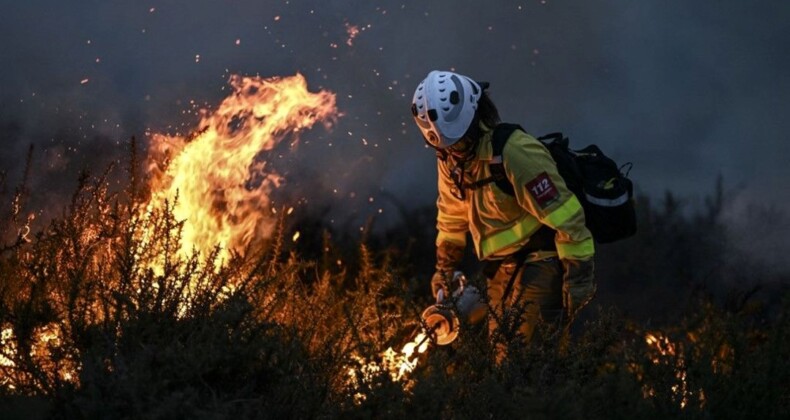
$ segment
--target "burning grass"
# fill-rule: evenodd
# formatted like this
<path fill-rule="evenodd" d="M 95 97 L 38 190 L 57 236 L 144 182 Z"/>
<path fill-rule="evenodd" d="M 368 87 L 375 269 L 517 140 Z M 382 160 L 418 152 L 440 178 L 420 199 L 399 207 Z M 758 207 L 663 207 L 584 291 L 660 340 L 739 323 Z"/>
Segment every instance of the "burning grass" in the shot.
<path fill-rule="evenodd" d="M 103 188 L 106 180 L 84 177 L 66 215 L 38 234 L 31 244 L 3 253 L 0 316 L 2 331 L 0 382 L 4 395 L 47 396 L 58 414 L 96 417 L 185 415 L 204 412 L 249 414 L 261 411 L 307 416 L 327 410 L 328 402 L 343 400 L 345 368 L 356 354 L 369 354 L 373 337 L 391 337 L 399 323 L 382 319 L 393 315 L 381 290 L 395 284 L 390 275 L 368 266 L 362 278 L 348 280 L 343 273 L 320 272 L 314 263 L 301 260 L 283 246 L 283 230 L 262 254 L 249 249 L 245 256 L 236 253 L 226 264 L 218 265 L 218 250 L 183 256 L 180 224 L 167 203 L 161 211 L 145 211 L 133 197 L 118 198 Z"/>
<path fill-rule="evenodd" d="M 497 365 L 486 331 L 470 329 L 454 346 L 435 347 L 408 360 L 419 363 L 411 372 L 381 355 L 388 348 L 400 349 L 419 329 L 418 314 L 426 303 L 427 290 L 387 251 L 374 251 L 364 244 L 345 249 L 321 239 L 326 255 L 305 259 L 292 246 L 290 229 L 283 216 L 271 241 L 260 248 L 232 255 L 226 264 L 219 264 L 218 251 L 183 255 L 180 223 L 167 204 L 159 211 L 144 211 L 142 194 L 131 189 L 115 194 L 107 190 L 105 178 L 84 176 L 65 214 L 22 244 L 5 249 L 0 260 L 0 392 L 6 399 L 40 397 L 54 417 L 256 417 L 266 412 L 266 417 L 404 416 L 447 417 L 529 416 L 558 418 L 609 417 L 613 412 L 628 417 L 761 415 L 778 418 L 788 411 L 788 306 L 768 324 L 756 324 L 749 312 L 731 313 L 706 304 L 676 327 L 644 331 L 611 311 L 600 312 L 566 348 L 548 327 L 530 349 L 511 344 L 507 361 Z M 12 244 L 18 230 L 9 222 L 5 234 Z M 320 261 L 344 259 L 353 270 Z M 162 262 L 161 270 L 152 269 L 152 261 Z"/>
<path fill-rule="evenodd" d="M 405 217 L 404 224 L 380 236 L 347 242 L 316 218 L 297 222 L 290 208 L 270 209 L 269 195 L 279 179 L 257 156 L 300 130 L 335 117 L 334 97 L 329 93 L 308 94 L 304 79 L 233 78 L 233 93 L 213 113 L 205 112 L 194 137 L 155 137 L 148 159 L 141 163 L 132 141 L 125 190 L 109 190 L 110 170 L 98 176 L 84 174 L 62 215 L 36 231 L 25 212 L 27 170 L 20 187 L 6 197 L 0 184 L 0 202 L 11 203 L 0 222 L 0 411 L 22 416 L 40 415 L 69 418 L 314 418 L 318 417 L 433 418 L 589 418 L 742 417 L 787 418 L 789 408 L 790 298 L 773 306 L 774 313 L 756 310 L 748 298 L 725 310 L 708 298 L 697 299 L 695 308 L 649 330 L 611 309 L 600 310 L 568 341 L 551 326 L 541 325 L 531 346 L 521 345 L 506 333 L 489 336 L 484 326 L 461 325 L 462 337 L 446 347 L 423 339 L 420 313 L 430 303 L 427 273 L 433 262 L 432 217 Z M 637 283 L 657 297 L 683 282 L 692 282 L 722 255 L 715 217 L 687 220 L 671 207 L 658 211 L 646 203 L 641 208 L 643 235 L 616 251 L 617 264 L 601 271 L 600 282 L 631 287 Z M 256 183 L 247 182 L 251 167 L 262 176 Z M 690 254 L 700 261 L 699 269 L 688 264 Z M 479 278 L 471 281 L 483 292 L 486 286 Z M 676 284 L 659 283 L 667 278 L 676 278 Z M 508 358 L 497 361 L 504 348 Z"/>

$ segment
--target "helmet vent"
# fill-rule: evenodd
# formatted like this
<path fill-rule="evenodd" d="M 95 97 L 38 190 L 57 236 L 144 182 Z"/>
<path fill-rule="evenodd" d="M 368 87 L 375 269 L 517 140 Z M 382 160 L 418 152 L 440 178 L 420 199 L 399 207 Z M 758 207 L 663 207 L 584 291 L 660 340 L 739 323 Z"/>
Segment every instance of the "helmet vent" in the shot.
<path fill-rule="evenodd" d="M 438 115 L 435 109 L 432 109 L 428 110 L 428 116 L 431 121 L 435 121 L 438 119 Z"/>
<path fill-rule="evenodd" d="M 450 100 L 451 104 L 455 105 L 459 103 L 460 99 L 459 95 L 457 91 L 453 91 L 450 95 Z"/>

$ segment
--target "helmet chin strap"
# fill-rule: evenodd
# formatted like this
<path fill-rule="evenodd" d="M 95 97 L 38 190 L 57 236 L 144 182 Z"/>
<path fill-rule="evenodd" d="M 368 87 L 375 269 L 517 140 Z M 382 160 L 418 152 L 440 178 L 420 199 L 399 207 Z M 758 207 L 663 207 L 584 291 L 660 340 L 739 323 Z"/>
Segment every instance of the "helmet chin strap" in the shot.
<path fill-rule="evenodd" d="M 448 154 L 453 165 L 450 171 L 451 177 L 458 192 L 458 198 L 462 200 L 466 198 L 466 190 L 469 189 L 469 184 L 465 180 L 466 163 L 474 159 L 476 155 L 479 138 L 473 138 L 466 137 L 461 140 L 469 143 L 468 146 L 464 152 L 460 153 L 444 152 Z"/>
<path fill-rule="evenodd" d="M 468 183 L 464 182 L 465 169 L 466 163 L 474 159 L 480 139 L 480 133 L 478 120 L 476 116 L 466 134 L 456 144 L 463 142 L 466 143 L 463 151 L 456 151 L 452 149 L 452 146 L 442 149 L 435 146 L 424 137 L 426 144 L 435 150 L 437 158 L 444 162 L 450 161 L 452 165 L 450 172 L 450 176 L 458 193 L 457 198 L 464 200 L 466 196 L 465 190 L 469 187 Z"/>
<path fill-rule="evenodd" d="M 463 151 L 459 151 L 451 148 L 448 153 L 453 157 L 456 162 L 460 163 L 464 163 L 471 160 L 476 156 L 477 148 L 477 144 L 479 140 L 474 140 L 462 139 L 461 141 L 468 143 Z"/>
<path fill-rule="evenodd" d="M 436 152 L 437 159 L 439 159 L 443 162 L 449 162 L 453 165 L 450 171 L 450 177 L 455 185 L 455 189 L 459 192 L 456 196 L 459 200 L 464 200 L 466 196 L 465 191 L 466 187 L 464 181 L 465 163 L 473 157 L 475 153 L 475 147 L 470 148 L 472 153 L 463 155 L 463 157 L 453 154 L 446 149 L 439 148 L 424 139 L 426 144 Z"/>

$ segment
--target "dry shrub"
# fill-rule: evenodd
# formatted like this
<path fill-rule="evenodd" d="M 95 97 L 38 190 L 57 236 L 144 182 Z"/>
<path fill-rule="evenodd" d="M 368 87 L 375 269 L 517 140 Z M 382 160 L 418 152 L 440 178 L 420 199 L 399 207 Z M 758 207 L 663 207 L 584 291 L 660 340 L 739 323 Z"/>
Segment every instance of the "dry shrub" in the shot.
<path fill-rule="evenodd" d="M 666 328 L 649 328 L 630 322 L 614 309 L 602 309 L 576 330 L 569 344 L 551 327 L 543 324 L 529 347 L 510 341 L 492 343 L 484 327 L 465 326 L 461 339 L 449 346 L 429 349 L 406 382 L 394 382 L 386 371 L 372 371 L 362 380 L 351 381 L 349 373 L 376 364 L 387 347 L 399 348 L 419 326 L 419 312 L 428 302 L 427 282 L 418 282 L 408 253 L 372 248 L 375 238 L 350 246 L 333 244 L 326 230 L 313 232 L 322 254 L 306 259 L 285 240 L 289 227 L 283 221 L 273 241 L 219 263 L 216 253 L 179 255 L 181 222 L 173 217 L 170 204 L 155 212 L 140 208 L 143 197 L 132 165 L 129 189 L 114 193 L 107 188 L 107 176 L 81 176 L 77 190 L 63 215 L 35 234 L 19 240 L 19 226 L 25 223 L 18 210 L 5 220 L 0 260 L 0 328 L 4 332 L 0 362 L 1 407 L 23 415 L 74 418 L 405 418 L 592 418 L 741 417 L 784 418 L 788 417 L 790 333 L 788 298 L 770 316 L 748 304 L 726 309 L 707 299 Z M 497 364 L 494 349 L 508 344 L 508 359 Z M 664 348 L 646 340 L 647 333 L 661 338 Z"/>

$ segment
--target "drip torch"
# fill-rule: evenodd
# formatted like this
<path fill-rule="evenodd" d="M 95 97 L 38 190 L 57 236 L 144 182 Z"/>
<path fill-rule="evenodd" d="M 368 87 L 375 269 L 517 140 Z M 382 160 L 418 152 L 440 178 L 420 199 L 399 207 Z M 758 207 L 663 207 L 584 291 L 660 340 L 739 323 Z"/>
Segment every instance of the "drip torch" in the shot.
<path fill-rule="evenodd" d="M 424 310 L 421 316 L 429 335 L 433 336 L 438 345 L 446 345 L 451 343 L 457 338 L 462 324 L 474 324 L 486 317 L 487 305 L 480 291 L 468 282 L 463 272 L 455 271 L 452 278 L 451 287 L 457 287 L 448 298 L 444 296 L 443 289 L 438 292 L 436 304 L 430 306 Z"/>

